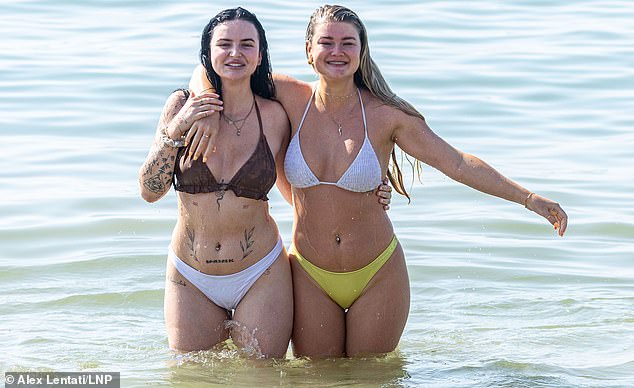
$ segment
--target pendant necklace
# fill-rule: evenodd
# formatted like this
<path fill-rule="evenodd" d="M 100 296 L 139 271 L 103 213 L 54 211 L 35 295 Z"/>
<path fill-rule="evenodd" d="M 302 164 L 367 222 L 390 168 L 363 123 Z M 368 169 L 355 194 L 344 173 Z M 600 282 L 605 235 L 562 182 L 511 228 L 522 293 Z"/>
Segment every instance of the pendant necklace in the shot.
<path fill-rule="evenodd" d="M 326 113 L 334 124 L 336 124 L 338 128 L 338 132 L 341 137 L 342 135 L 342 128 L 343 130 L 342 123 L 341 123 L 335 120 L 334 116 L 328 112 L 327 108 L 322 96 L 321 95 L 321 88 L 320 90 L 319 88 L 317 93 Z M 330 97 L 332 97 L 336 99 L 344 100 L 348 98 L 354 94 L 355 93 L 352 93 L 346 96 L 333 96 L 329 94 L 324 91 L 323 93 Z"/>
<path fill-rule="evenodd" d="M 253 101 L 249 111 L 245 117 L 240 119 L 232 119 L 227 116 L 222 110 L 220 113 L 221 117 L 229 124 L 233 126 L 235 128 L 237 136 L 241 136 L 241 131 L 246 122 L 246 121 L 252 112 L 255 104 L 255 95 L 253 95 Z"/>

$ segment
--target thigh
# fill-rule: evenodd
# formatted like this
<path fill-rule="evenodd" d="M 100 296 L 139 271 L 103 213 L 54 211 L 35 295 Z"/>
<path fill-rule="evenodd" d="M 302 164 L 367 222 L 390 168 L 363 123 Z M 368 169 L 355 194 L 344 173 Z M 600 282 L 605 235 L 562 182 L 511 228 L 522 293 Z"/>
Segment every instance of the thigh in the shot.
<path fill-rule="evenodd" d="M 342 308 L 333 301 L 313 280 L 294 259 L 291 254 L 291 265 L 293 276 L 293 286 L 295 306 L 292 340 L 293 350 L 296 357 L 308 356 L 315 357 L 341 356 L 345 355 L 345 314 Z"/>
<path fill-rule="evenodd" d="M 204 350 L 209 349 L 228 338 L 228 331 L 225 327 L 225 322 L 228 318 L 227 311 L 211 302 L 204 294 L 182 276 L 174 267 L 172 263 L 168 258 L 166 274 L 166 279 L 164 305 L 164 311 L 169 345 L 171 349 L 182 351 Z"/>
<path fill-rule="evenodd" d="M 292 328 L 293 310 L 292 278 L 287 253 L 283 250 L 273 264 L 259 278 L 253 285 L 238 305 L 234 314 L 231 335 L 235 344 L 243 349 L 252 350 L 258 355 L 279 358 L 284 357 L 287 351 Z"/>
<path fill-rule="evenodd" d="M 397 346 L 406 323 L 409 311 L 410 297 L 409 279 L 402 249 L 399 243 L 392 256 L 377 273 L 366 287 L 366 291 L 360 296 L 350 308 L 346 316 L 346 352 L 348 356 L 366 353 L 387 353 L 393 351 Z"/>

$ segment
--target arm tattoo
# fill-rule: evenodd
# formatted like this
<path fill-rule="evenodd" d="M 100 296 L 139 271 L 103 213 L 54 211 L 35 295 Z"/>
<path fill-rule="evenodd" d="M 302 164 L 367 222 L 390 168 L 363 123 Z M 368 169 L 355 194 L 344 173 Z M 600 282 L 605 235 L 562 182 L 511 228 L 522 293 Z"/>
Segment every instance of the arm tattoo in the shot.
<path fill-rule="evenodd" d="M 165 187 L 159 176 L 155 175 L 154 175 L 145 180 L 144 181 L 144 186 L 150 191 L 154 193 L 161 193 L 164 191 Z"/>
<path fill-rule="evenodd" d="M 245 228 L 244 235 L 244 245 L 242 240 L 241 242 L 240 240 L 240 245 L 243 253 L 242 260 L 244 260 L 253 250 L 250 248 L 253 246 L 254 242 L 252 238 L 254 232 L 255 226 L 248 231 Z"/>
<path fill-rule="evenodd" d="M 164 192 L 170 186 L 175 165 L 175 161 L 176 159 L 174 155 L 168 155 L 167 158 L 164 154 L 164 149 L 160 149 L 155 146 L 148 160 L 144 175 L 148 177 L 144 179 L 144 186 L 151 192 L 159 194 Z"/>
<path fill-rule="evenodd" d="M 142 180 L 144 188 L 155 194 L 163 194 L 171 185 L 172 178 L 176 162 L 176 150 L 163 144 L 157 135 L 144 165 Z M 159 130 L 162 130 L 168 126 L 170 122 L 182 107 L 186 100 L 182 98 L 177 102 L 171 97 L 166 104 L 158 124 Z"/>

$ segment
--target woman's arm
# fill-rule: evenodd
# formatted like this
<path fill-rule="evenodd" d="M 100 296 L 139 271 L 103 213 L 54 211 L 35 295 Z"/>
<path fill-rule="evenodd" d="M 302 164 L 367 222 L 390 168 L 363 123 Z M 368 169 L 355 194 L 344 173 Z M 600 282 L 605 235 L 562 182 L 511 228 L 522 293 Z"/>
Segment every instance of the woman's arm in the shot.
<path fill-rule="evenodd" d="M 560 205 L 546 198 L 533 193 L 506 177 L 482 160 L 473 155 L 459 151 L 446 142 L 431 130 L 423 119 L 407 115 L 399 110 L 394 121 L 397 123 L 393 132 L 393 141 L 406 153 L 439 170 L 452 179 L 485 193 L 524 205 L 528 209 L 533 211 L 547 219 L 558 231 L 560 236 L 564 235 L 567 225 L 567 216 Z"/>
<path fill-rule="evenodd" d="M 205 68 L 199 64 L 193 71 L 189 84 L 189 90 L 197 94 L 201 94 L 206 91 L 215 91 L 212 86 L 207 77 Z"/>
<path fill-rule="evenodd" d="M 312 93 L 312 89 L 311 84 L 301 81 L 286 75 L 274 73 L 273 78 L 276 90 L 276 94 L 275 99 L 281 103 L 285 111 L 289 114 L 298 110 L 303 111 L 306 102 Z M 202 65 L 198 65 L 194 70 L 190 79 L 189 86 L 190 90 L 197 94 L 212 92 L 214 91 L 213 87 L 207 77 L 206 70 Z M 283 164 L 286 147 L 285 145 L 283 155 L 279 158 L 280 154 L 276 159 L 277 173 L 278 178 L 276 184 L 282 195 L 290 205 L 292 202 L 292 190 L 290 185 L 286 179 L 283 168 Z M 386 183 L 378 187 L 375 193 L 377 195 L 379 204 L 383 206 L 385 210 L 389 210 L 389 206 L 391 201 L 391 187 Z M 204 128 L 213 133 L 218 121 L 217 117 L 200 119 L 194 125 L 192 129 Z M 210 151 L 208 150 L 205 154 L 205 158 Z"/>
<path fill-rule="evenodd" d="M 165 104 L 158 124 L 154 141 L 149 153 L 139 173 L 139 183 L 142 197 L 149 202 L 154 202 L 161 198 L 170 188 L 172 180 L 173 171 L 176 161 L 177 148 L 181 147 L 191 141 L 191 126 L 200 119 L 209 116 L 218 109 L 217 100 L 206 95 L 196 96 L 192 93 L 188 98 L 184 91 L 178 91 L 171 94 Z M 212 136 L 196 133 L 193 141 L 210 141 Z"/>
<path fill-rule="evenodd" d="M 287 114 L 291 114 L 295 109 L 304 107 L 312 92 L 312 88 L 311 84 L 304 82 L 283 74 L 273 73 L 273 79 L 276 91 L 275 99 L 281 103 Z M 205 68 L 200 63 L 194 70 L 190 79 L 189 85 L 189 89 L 196 94 L 200 94 L 215 91 L 207 77 Z"/>
<path fill-rule="evenodd" d="M 293 205 L 292 188 L 286 177 L 284 167 L 284 161 L 290 138 L 290 124 L 284 111 L 283 116 L 284 116 L 279 125 L 283 132 L 281 146 L 279 151 L 276 156 L 276 170 L 277 176 L 276 185 L 282 196 L 291 206 Z"/>
<path fill-rule="evenodd" d="M 170 188 L 178 150 L 178 141 L 182 142 L 181 137 L 188 128 L 184 128 L 186 124 L 183 120 L 175 119 L 178 113 L 185 104 L 187 98 L 182 92 L 178 91 L 171 94 L 168 98 L 164 106 L 157 128 L 154 140 L 147 157 L 139 172 L 139 184 L 141 195 L 147 202 L 154 202 L 162 198 Z"/>

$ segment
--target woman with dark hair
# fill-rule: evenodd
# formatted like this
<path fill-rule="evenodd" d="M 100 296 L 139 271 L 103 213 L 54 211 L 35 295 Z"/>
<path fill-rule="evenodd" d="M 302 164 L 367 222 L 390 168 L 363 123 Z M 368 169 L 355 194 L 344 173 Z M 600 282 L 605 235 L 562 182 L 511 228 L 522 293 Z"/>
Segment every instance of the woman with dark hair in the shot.
<path fill-rule="evenodd" d="M 196 94 L 178 90 L 168 98 L 159 121 L 154 142 L 139 175 L 141 194 L 148 202 L 158 201 L 174 184 L 177 195 L 179 213 L 168 254 L 164 308 L 169 344 L 174 350 L 187 351 L 208 349 L 230 337 L 237 346 L 250 349 L 252 356 L 283 357 L 287 350 L 292 328 L 293 306 L 291 273 L 288 258 L 274 221 L 269 214 L 267 194 L 281 174 L 284 153 L 289 139 L 289 123 L 285 112 L 279 103 L 271 99 L 275 94 L 265 33 L 256 16 L 240 7 L 223 11 L 211 19 L 203 31 L 201 45 L 201 62 L 210 75 L 217 93 Z M 216 123 L 214 132 L 204 132 L 191 126 L 199 119 L 209 116 L 219 120 L 218 110 L 223 119 Z M 210 150 L 209 154 L 200 158 L 199 147 Z"/>
<path fill-rule="evenodd" d="M 349 356 L 367 353 L 386 353 L 395 349 L 403 331 L 409 311 L 409 282 L 403 251 L 394 234 L 391 222 L 385 212 L 372 205 L 371 189 L 387 174 L 397 191 L 407 196 L 394 152 L 395 144 L 411 156 L 439 170 L 451 178 L 485 193 L 518 203 L 544 217 L 563 235 L 567 225 L 567 215 L 557 203 L 531 192 L 510 180 L 475 156 L 457 150 L 434 133 L 416 109 L 391 91 L 370 55 L 366 29 L 357 15 L 346 7 L 325 5 L 317 9 L 311 17 L 306 34 L 306 56 L 320 79 L 313 85 L 284 76 L 274 76 L 278 99 L 288 114 L 293 131 L 285 158 L 285 174 L 292 187 L 295 216 L 292 246 L 289 253 L 292 267 L 295 307 L 292 341 L 295 354 L 299 356 Z M 204 70 L 198 68 L 192 80 L 193 90 L 208 87 Z M 199 125 L 212 126 L 205 118 Z"/>

